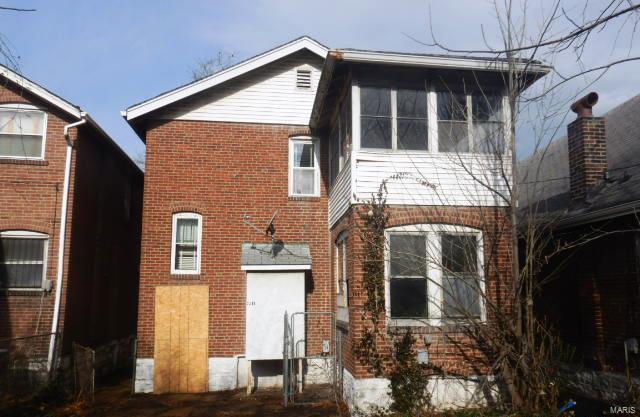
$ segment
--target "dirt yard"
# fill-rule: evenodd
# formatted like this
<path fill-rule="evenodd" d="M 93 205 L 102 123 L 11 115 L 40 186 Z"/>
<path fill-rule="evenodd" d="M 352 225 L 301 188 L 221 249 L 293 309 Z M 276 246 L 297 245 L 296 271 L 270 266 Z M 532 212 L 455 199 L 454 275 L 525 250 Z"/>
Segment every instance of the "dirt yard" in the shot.
<path fill-rule="evenodd" d="M 139 417 L 255 417 L 259 416 L 280 417 L 328 417 L 339 416 L 335 403 L 329 400 L 330 394 L 329 390 L 313 388 L 307 391 L 300 400 L 304 403 L 284 408 L 281 390 L 260 390 L 248 397 L 243 390 L 200 394 L 140 395 L 131 395 L 131 382 L 126 380 L 116 384 L 97 390 L 93 404 L 84 404 L 76 402 L 66 403 L 47 401 L 4 401 L 0 406 L 0 415 L 4 417 Z"/>

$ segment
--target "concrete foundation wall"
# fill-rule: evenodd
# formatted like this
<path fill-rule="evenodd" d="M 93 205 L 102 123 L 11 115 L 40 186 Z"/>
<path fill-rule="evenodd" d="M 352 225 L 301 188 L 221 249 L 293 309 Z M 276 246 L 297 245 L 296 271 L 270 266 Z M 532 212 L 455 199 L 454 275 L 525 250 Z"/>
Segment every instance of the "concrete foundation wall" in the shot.
<path fill-rule="evenodd" d="M 215 357 L 209 358 L 209 391 L 223 391 L 247 387 L 247 360 L 242 356 L 238 357 Z M 254 386 L 258 389 L 263 388 L 282 387 L 282 360 L 271 360 L 269 361 L 251 361 L 252 371 L 254 379 Z M 306 384 L 323 384 L 331 382 L 331 361 L 322 359 L 308 359 L 304 365 L 305 371 L 304 379 Z M 135 393 L 153 393 L 154 359 L 137 359 L 136 363 L 135 386 Z"/>

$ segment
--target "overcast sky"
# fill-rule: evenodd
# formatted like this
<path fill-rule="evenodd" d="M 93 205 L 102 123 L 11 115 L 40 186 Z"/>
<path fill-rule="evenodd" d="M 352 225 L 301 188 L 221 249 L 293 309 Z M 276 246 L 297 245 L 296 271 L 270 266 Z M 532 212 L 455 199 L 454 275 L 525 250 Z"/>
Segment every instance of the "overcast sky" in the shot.
<path fill-rule="evenodd" d="M 461 49 L 484 48 L 481 25 L 488 40 L 497 40 L 497 27 L 492 3 L 483 0 L 413 1 L 284 0 L 280 1 L 160 1 L 111 0 L 107 1 L 1 0 L 0 5 L 35 8 L 35 12 L 23 13 L 0 11 L 0 32 L 11 43 L 23 74 L 89 112 L 131 156 L 144 150 L 144 145 L 118 114 L 123 109 L 190 80 L 191 70 L 198 61 L 214 56 L 220 51 L 234 52 L 239 58 L 246 58 L 305 34 L 332 48 L 349 47 L 384 50 L 443 53 L 436 48 L 421 45 L 408 36 L 430 41 L 430 20 L 440 41 Z M 640 92 L 640 64 L 632 62 L 609 71 L 589 89 L 601 93 L 595 114 L 601 114 Z M 640 55 L 640 48 L 630 42 L 632 29 L 627 26 L 619 33 L 619 21 L 593 37 L 584 56 L 585 63 L 592 65 L 631 55 Z M 533 1 L 527 22 L 531 33 L 536 32 L 541 14 L 550 1 Z M 584 88 L 595 79 L 595 74 L 569 82 L 558 92 L 569 97 Z M 565 75 L 576 70 L 576 61 L 570 52 L 558 57 L 554 65 Z M 521 157 L 533 149 L 529 133 L 523 132 L 519 145 Z M 579 17 L 584 1 L 565 1 L 564 9 Z M 570 24 L 562 19 L 553 28 L 557 31 Z M 593 12 L 600 6 L 598 1 L 590 3 Z"/>

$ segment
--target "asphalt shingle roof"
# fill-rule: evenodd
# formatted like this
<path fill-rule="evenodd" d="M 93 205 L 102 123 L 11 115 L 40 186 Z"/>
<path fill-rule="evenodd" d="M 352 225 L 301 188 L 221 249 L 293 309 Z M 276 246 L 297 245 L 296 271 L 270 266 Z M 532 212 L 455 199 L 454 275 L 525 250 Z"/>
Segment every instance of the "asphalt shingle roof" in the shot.
<path fill-rule="evenodd" d="M 552 142 L 548 147 L 521 161 L 518 165 L 520 192 L 520 207 L 526 208 L 538 203 L 538 212 L 559 213 L 566 217 L 592 212 L 611 207 L 640 200 L 640 94 L 611 110 L 604 115 L 606 126 L 606 139 L 608 170 L 608 179 L 603 181 L 600 185 L 591 190 L 585 202 L 580 206 L 570 205 L 569 192 L 569 160 L 567 138 L 563 137 Z"/>

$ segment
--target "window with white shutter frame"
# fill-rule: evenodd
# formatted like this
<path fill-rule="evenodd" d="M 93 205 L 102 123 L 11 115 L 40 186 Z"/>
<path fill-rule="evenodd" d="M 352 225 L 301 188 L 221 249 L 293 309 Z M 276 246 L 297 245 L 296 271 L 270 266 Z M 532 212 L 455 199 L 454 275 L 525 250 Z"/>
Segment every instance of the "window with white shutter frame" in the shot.
<path fill-rule="evenodd" d="M 201 260 L 202 220 L 202 216 L 196 213 L 182 212 L 173 215 L 172 238 L 171 265 L 171 274 L 187 275 L 200 274 Z"/>

